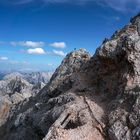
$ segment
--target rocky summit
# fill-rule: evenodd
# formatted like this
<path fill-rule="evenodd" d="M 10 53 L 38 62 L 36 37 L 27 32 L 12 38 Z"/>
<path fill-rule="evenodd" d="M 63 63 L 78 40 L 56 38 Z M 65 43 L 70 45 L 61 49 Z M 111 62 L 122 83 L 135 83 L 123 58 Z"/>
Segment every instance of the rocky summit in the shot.
<path fill-rule="evenodd" d="M 129 24 L 122 29 L 115 32 L 110 39 L 105 39 L 100 47 L 95 52 L 94 56 L 90 56 L 84 49 L 76 50 L 68 54 L 61 64 L 56 70 L 49 83 L 34 96 L 22 101 L 8 109 L 9 114 L 5 114 L 7 108 L 6 104 L 0 115 L 0 119 L 6 118 L 5 119 L 4 123 L 1 123 L 0 130 L 0 138 L 3 140 L 140 140 L 140 15 L 135 16 L 137 17 L 132 18 Z"/>

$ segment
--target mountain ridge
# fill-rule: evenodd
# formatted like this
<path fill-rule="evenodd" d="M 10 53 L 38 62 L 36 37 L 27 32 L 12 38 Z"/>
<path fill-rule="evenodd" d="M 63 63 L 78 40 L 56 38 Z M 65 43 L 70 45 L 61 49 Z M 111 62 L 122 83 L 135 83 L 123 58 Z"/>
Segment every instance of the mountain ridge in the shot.
<path fill-rule="evenodd" d="M 85 140 L 134 140 L 140 139 L 140 87 L 139 88 L 140 80 L 140 36 L 139 31 L 140 19 L 140 15 L 138 15 L 132 19 L 129 24 L 122 29 L 114 33 L 110 39 L 103 41 L 102 45 L 98 48 L 93 56 L 91 56 L 83 49 L 76 50 L 68 54 L 56 70 L 48 84 L 35 96 L 23 101 L 13 107 L 12 108 L 5 122 L 0 128 L 0 135 L 3 140 L 26 140 L 42 140 L 74 140 L 78 139 Z"/>

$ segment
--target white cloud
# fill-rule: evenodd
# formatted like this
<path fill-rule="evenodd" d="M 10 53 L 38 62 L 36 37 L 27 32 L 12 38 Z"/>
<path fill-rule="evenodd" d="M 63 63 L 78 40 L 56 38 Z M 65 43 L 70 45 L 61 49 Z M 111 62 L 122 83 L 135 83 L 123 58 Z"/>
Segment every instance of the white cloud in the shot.
<path fill-rule="evenodd" d="M 45 54 L 45 51 L 41 48 L 35 48 L 33 49 L 28 49 L 27 52 L 29 54 Z"/>
<path fill-rule="evenodd" d="M 0 57 L 0 60 L 8 60 L 8 57 Z"/>
<path fill-rule="evenodd" d="M 27 41 L 23 41 L 15 42 L 14 41 L 10 43 L 12 46 L 20 46 L 31 47 L 35 48 L 39 47 L 43 47 L 45 44 L 45 43 L 40 41 L 40 42 Z"/>
<path fill-rule="evenodd" d="M 62 48 L 62 49 L 66 47 L 66 43 L 64 42 L 55 42 L 48 45 L 56 48 Z"/>
<path fill-rule="evenodd" d="M 62 51 L 53 50 L 53 55 L 62 56 L 62 57 L 67 56 L 65 55 L 67 54 Z"/>

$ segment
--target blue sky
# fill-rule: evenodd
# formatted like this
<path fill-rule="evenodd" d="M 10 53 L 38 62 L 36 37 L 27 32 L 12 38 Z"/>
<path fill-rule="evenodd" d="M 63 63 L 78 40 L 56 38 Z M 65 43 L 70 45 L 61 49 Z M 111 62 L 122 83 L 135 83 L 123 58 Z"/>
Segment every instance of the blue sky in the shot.
<path fill-rule="evenodd" d="M 140 0 L 0 0 L 0 66 L 1 70 L 36 70 L 40 71 L 51 70 L 55 69 L 61 62 L 65 55 L 76 48 L 86 48 L 93 55 L 96 49 L 96 48 L 100 46 L 105 37 L 109 38 L 112 34 L 116 30 L 121 28 L 129 22 L 130 18 L 139 12 L 140 4 Z"/>

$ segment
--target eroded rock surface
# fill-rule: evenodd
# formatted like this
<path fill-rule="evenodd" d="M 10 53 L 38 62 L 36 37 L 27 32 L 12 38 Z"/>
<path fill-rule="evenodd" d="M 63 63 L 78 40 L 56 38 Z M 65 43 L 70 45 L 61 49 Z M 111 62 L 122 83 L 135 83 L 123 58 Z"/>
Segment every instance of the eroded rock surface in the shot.
<path fill-rule="evenodd" d="M 42 89 L 49 80 L 51 75 L 51 71 L 50 73 L 41 72 L 25 73 L 14 72 L 16 73 L 5 74 L 0 82 L 0 118 L 0 127 L 6 121 L 9 115 L 10 108 L 15 105 L 25 100 L 30 97 L 35 95 L 40 89 Z"/>
<path fill-rule="evenodd" d="M 140 19 L 140 15 L 138 15 L 132 19 L 130 23 L 121 30 L 115 32 L 110 39 L 106 39 L 96 51 L 95 55 L 92 57 L 83 49 L 74 51 L 67 55 L 58 68 L 57 68 L 50 81 L 36 96 L 22 102 L 9 109 L 9 114 L 0 129 L 0 137 L 4 140 L 42 140 L 40 139 L 47 140 L 100 140 L 140 140 L 140 65 L 140 33 L 139 29 Z"/>

